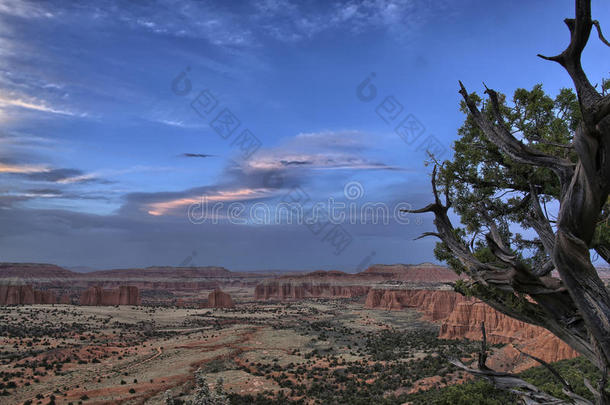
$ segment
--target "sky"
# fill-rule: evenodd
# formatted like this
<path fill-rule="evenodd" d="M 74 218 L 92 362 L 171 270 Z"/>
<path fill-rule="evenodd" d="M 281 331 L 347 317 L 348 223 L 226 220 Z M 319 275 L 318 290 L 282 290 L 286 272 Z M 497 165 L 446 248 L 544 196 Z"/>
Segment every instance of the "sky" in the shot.
<path fill-rule="evenodd" d="M 471 91 L 483 92 L 483 83 L 505 94 L 541 83 L 550 95 L 572 83 L 559 65 L 536 58 L 537 53 L 552 55 L 561 52 L 570 40 L 562 19 L 573 16 L 573 3 L 569 0 L 504 2 L 423 0 L 200 2 L 157 0 L 142 2 L 106 0 L 87 2 L 1 0 L 0 5 L 0 261 L 53 263 L 70 267 L 103 269 L 163 265 L 219 265 L 234 270 L 300 270 L 321 269 L 360 270 L 372 263 L 418 263 L 433 260 L 434 239 L 413 240 L 423 232 L 434 230 L 431 215 L 402 214 L 399 209 L 420 207 L 431 201 L 429 150 L 440 159 L 451 157 L 451 146 L 465 117 L 459 110 L 458 79 Z M 584 69 L 595 84 L 608 75 L 608 53 L 593 34 L 583 57 Z M 593 0 L 593 18 L 610 28 L 610 10 L 602 0 Z M 282 209 L 290 203 L 303 207 L 303 217 Z M 324 215 L 313 208 L 319 205 L 337 209 Z"/>

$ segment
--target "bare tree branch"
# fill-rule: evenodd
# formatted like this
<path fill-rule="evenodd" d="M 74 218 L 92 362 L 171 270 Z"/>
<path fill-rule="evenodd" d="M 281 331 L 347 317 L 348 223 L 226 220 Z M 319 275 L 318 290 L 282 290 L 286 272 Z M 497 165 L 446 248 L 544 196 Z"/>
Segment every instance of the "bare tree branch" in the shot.
<path fill-rule="evenodd" d="M 599 39 L 606 45 L 610 47 L 610 42 L 607 41 L 603 35 L 602 32 L 599 22 L 600 21 L 594 20 L 592 22 L 595 27 L 596 27 L 598 34 Z"/>

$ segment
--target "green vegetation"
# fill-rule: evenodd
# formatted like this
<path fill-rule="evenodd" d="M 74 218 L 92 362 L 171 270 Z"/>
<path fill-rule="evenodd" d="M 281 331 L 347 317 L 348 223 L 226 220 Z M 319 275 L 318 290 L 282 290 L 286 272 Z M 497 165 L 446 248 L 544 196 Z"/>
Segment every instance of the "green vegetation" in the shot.
<path fill-rule="evenodd" d="M 582 357 L 576 357 L 578 358 L 563 360 L 552 364 L 553 368 L 570 384 L 574 392 L 581 396 L 593 401 L 594 399 L 591 393 L 584 385 L 584 378 L 587 378 L 595 387 L 601 375 L 598 369 L 586 359 Z M 546 392 L 558 398 L 568 399 L 562 391 L 562 384 L 553 376 L 549 370 L 541 366 L 526 370 L 521 375 L 525 380 L 535 385 Z M 610 394 L 610 389 L 606 387 L 606 391 Z"/>
<path fill-rule="evenodd" d="M 516 398 L 511 394 L 501 390 L 497 389 L 489 383 L 483 380 L 477 380 L 463 384 L 446 387 L 436 390 L 430 390 L 408 396 L 408 401 L 413 403 L 413 405 L 426 405 L 430 404 L 441 405 L 512 405 L 516 403 Z"/>

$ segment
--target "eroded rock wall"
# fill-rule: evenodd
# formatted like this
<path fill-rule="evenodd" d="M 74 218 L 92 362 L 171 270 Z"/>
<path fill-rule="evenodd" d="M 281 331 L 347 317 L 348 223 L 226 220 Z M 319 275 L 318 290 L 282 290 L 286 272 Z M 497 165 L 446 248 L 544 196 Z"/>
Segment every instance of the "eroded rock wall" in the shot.
<path fill-rule="evenodd" d="M 47 291 L 36 290 L 30 285 L 0 285 L 0 305 L 20 305 L 43 304 L 56 304 L 58 301 L 54 293 Z"/>
<path fill-rule="evenodd" d="M 111 290 L 105 290 L 98 286 L 88 288 L 88 289 L 83 292 L 80 298 L 80 305 L 95 306 L 135 305 L 141 305 L 141 300 L 138 288 L 134 286 L 121 286 L 117 289 Z"/>
<path fill-rule="evenodd" d="M 234 304 L 230 294 L 224 292 L 219 289 L 215 289 L 215 290 L 211 292 L 208 296 L 208 307 L 215 308 L 233 308 Z"/>
<path fill-rule="evenodd" d="M 549 362 L 578 356 L 578 353 L 547 330 L 515 319 L 502 314 L 480 300 L 465 297 L 453 291 L 392 289 L 370 289 L 364 307 L 372 309 L 398 310 L 410 307 L 421 311 L 427 319 L 441 322 L 439 338 L 446 339 L 465 339 L 482 340 L 481 322 L 485 322 L 487 341 L 491 344 L 510 344 L 503 349 L 503 355 L 519 360 L 520 368 L 525 364 L 532 366 L 515 348 L 515 344 L 523 351 Z"/>

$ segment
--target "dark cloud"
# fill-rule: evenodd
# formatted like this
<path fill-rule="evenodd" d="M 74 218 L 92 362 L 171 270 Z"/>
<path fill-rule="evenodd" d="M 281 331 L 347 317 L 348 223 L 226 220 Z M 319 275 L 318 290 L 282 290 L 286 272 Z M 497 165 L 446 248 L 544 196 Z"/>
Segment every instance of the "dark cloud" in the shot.
<path fill-rule="evenodd" d="M 209 154 L 193 153 L 184 153 L 180 156 L 186 157 L 197 158 L 201 158 L 216 157 L 216 155 Z"/>
<path fill-rule="evenodd" d="M 54 182 L 58 182 L 79 176 L 81 176 L 85 173 L 77 169 L 62 168 L 58 169 L 53 169 L 48 171 L 40 172 L 29 173 L 23 174 L 28 180 L 37 181 Z"/>
<path fill-rule="evenodd" d="M 285 166 L 295 166 L 310 165 L 314 162 L 310 161 L 291 161 L 281 160 L 280 163 Z"/>
<path fill-rule="evenodd" d="M 46 189 L 29 189 L 24 192 L 28 194 L 39 195 L 47 195 L 60 196 L 64 194 L 62 190 L 56 189 L 44 188 Z"/>

